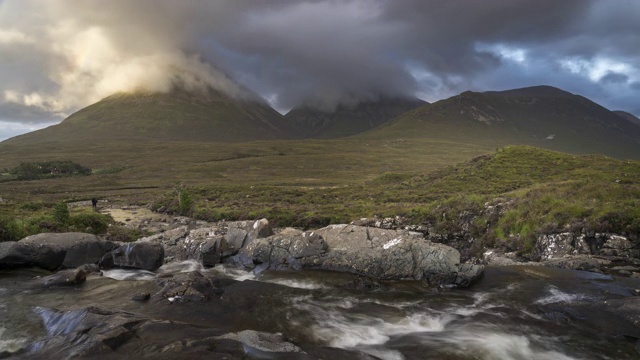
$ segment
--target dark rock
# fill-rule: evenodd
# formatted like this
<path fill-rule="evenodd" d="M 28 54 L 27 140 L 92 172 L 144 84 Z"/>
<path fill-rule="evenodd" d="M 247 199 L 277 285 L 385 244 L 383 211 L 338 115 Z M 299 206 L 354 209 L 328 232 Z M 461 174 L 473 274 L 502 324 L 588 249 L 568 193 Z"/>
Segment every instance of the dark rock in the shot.
<path fill-rule="evenodd" d="M 288 228 L 283 230 L 278 234 L 267 238 L 263 238 L 255 240 L 241 250 L 242 251 L 231 261 L 245 267 L 253 267 L 258 265 L 259 270 L 270 269 L 274 269 L 278 270 L 289 269 L 299 270 L 305 267 L 310 267 L 306 257 L 320 256 L 325 253 L 328 247 L 324 239 L 314 232 L 303 232 L 292 228 Z"/>
<path fill-rule="evenodd" d="M 80 284 L 86 282 L 86 273 L 83 269 L 77 268 L 75 269 L 69 269 L 60 271 L 55 274 L 44 277 L 38 281 L 42 286 L 47 287 L 72 286 Z"/>
<path fill-rule="evenodd" d="M 54 245 L 59 246 L 66 251 L 66 255 L 64 259 L 63 266 L 69 268 L 74 268 L 86 264 L 97 263 L 104 255 L 115 247 L 115 244 L 109 241 L 102 240 L 93 234 L 81 233 L 43 233 L 30 236 L 19 241 L 25 243 L 48 245 Z"/>
<path fill-rule="evenodd" d="M 0 242 L 0 268 L 7 269 L 36 266 L 48 270 L 54 270 L 62 266 L 66 253 L 66 251 L 61 247 L 53 245 L 48 245 L 32 243 L 14 242 Z"/>
<path fill-rule="evenodd" d="M 470 264 L 460 264 L 458 267 L 458 271 L 455 278 L 454 283 L 456 286 L 463 287 L 467 287 L 471 285 L 482 277 L 484 273 L 484 267 L 479 266 Z"/>
<path fill-rule="evenodd" d="M 193 271 L 195 272 L 181 273 L 169 278 L 158 279 L 158 284 L 164 287 L 157 295 L 172 302 L 198 302 L 210 300 L 218 297 L 222 292 L 213 284 L 211 280 L 200 273 L 201 272 Z"/>
<path fill-rule="evenodd" d="M 383 286 L 378 281 L 369 277 L 363 276 L 357 276 L 349 285 L 350 288 L 361 290 L 378 290 Z"/>
<path fill-rule="evenodd" d="M 134 294 L 131 298 L 131 300 L 135 301 L 144 302 L 149 300 L 151 296 L 150 293 L 137 293 L 139 294 Z"/>
<path fill-rule="evenodd" d="M 162 245 L 148 242 L 135 242 L 125 244 L 117 248 L 104 256 L 100 262 L 100 267 L 105 268 L 117 267 L 126 268 L 132 268 L 153 271 L 163 265 L 164 255 L 164 250 Z"/>
<path fill-rule="evenodd" d="M 100 271 L 100 269 L 98 265 L 96 264 L 85 264 L 76 268 L 79 269 L 83 270 L 86 274 L 95 273 L 99 273 Z"/>

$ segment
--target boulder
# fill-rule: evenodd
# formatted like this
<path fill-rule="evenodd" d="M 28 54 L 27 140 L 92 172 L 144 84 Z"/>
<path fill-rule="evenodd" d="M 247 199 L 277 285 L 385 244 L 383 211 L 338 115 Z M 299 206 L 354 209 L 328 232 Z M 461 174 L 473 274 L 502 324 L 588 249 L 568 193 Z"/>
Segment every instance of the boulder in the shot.
<path fill-rule="evenodd" d="M 154 271 L 163 265 L 164 257 L 164 249 L 162 245 L 148 242 L 134 242 L 125 244 L 115 249 L 103 257 L 100 262 L 101 268 L 110 268 L 115 267 L 141 269 L 150 271 Z"/>
<path fill-rule="evenodd" d="M 220 263 L 226 244 L 223 232 L 220 228 L 209 228 L 203 228 L 191 230 L 178 251 L 178 259 L 183 260 L 191 259 L 200 261 L 205 266 L 214 266 Z"/>
<path fill-rule="evenodd" d="M 433 243 L 425 239 L 422 234 L 403 230 L 389 230 L 351 225 L 332 225 L 312 232 L 303 232 L 292 229 L 287 229 L 276 235 L 254 241 L 245 247 L 234 259 L 235 263 L 248 267 L 255 267 L 259 270 L 266 269 L 300 269 L 307 268 L 348 272 L 363 275 L 380 280 L 421 280 L 432 286 L 469 286 L 483 275 L 484 266 L 460 264 L 460 255 L 457 250 L 442 244 Z"/>
<path fill-rule="evenodd" d="M 299 270 L 305 267 L 309 267 L 308 258 L 321 255 L 326 252 L 328 247 L 324 240 L 316 232 L 305 232 L 291 228 L 286 228 L 276 235 L 271 236 L 267 238 L 261 238 L 253 241 L 242 249 L 230 262 L 234 263 L 238 265 L 251 268 L 257 265 L 259 270 L 272 269 L 278 270 L 289 269 Z"/>
<path fill-rule="evenodd" d="M 329 249 L 327 259 L 323 263 L 322 268 L 353 272 L 366 275 L 381 280 L 399 280 L 404 279 L 421 280 L 432 286 L 445 286 L 450 285 L 469 286 L 482 275 L 484 267 L 476 265 L 460 265 L 460 255 L 457 250 L 448 246 L 431 242 L 425 239 L 421 233 L 399 230 L 388 230 L 347 225 L 332 225 L 316 231 L 327 243 Z"/>
<path fill-rule="evenodd" d="M 241 249 L 259 238 L 264 238 L 274 235 L 273 231 L 267 219 L 261 219 L 254 221 L 237 221 L 228 223 L 228 226 L 225 237 L 226 244 L 223 256 L 229 256 L 237 253 Z"/>
<path fill-rule="evenodd" d="M 114 242 L 102 240 L 93 234 L 83 233 L 43 233 L 30 236 L 19 241 L 25 243 L 45 245 L 55 245 L 60 247 L 67 252 L 62 265 L 68 268 L 74 268 L 86 264 L 97 263 L 108 252 L 112 250 L 115 246 Z"/>
<path fill-rule="evenodd" d="M 182 250 L 185 239 L 190 232 L 188 226 L 181 226 L 168 230 L 161 233 L 139 239 L 137 242 L 147 242 L 159 244 L 163 246 L 165 254 L 165 261 L 183 260 L 184 255 Z"/>
<path fill-rule="evenodd" d="M 66 253 L 64 249 L 58 246 L 33 243 L 15 242 L 0 242 L 0 268 L 7 269 L 36 266 L 48 270 L 54 270 L 62 266 Z"/>

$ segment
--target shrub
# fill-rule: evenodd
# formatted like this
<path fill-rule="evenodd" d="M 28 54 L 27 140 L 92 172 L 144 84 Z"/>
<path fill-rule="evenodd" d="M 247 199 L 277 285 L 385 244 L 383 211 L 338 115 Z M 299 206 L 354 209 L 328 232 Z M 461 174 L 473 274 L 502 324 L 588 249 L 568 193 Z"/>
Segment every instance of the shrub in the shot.
<path fill-rule="evenodd" d="M 19 226 L 18 222 L 14 219 L 6 217 L 0 217 L 0 242 L 9 241 L 17 241 L 21 239 L 26 236 L 23 228 Z"/>
<path fill-rule="evenodd" d="M 178 191 L 178 213 L 181 215 L 186 216 L 190 215 L 193 209 L 193 201 L 188 191 L 184 188 L 180 188 Z"/>
<path fill-rule="evenodd" d="M 56 222 L 61 225 L 65 225 L 69 224 L 70 218 L 69 210 L 68 209 L 67 204 L 63 202 L 58 202 L 60 203 L 55 204 L 52 210 L 52 214 L 51 214 L 55 222 Z"/>
<path fill-rule="evenodd" d="M 93 211 L 84 211 L 77 214 L 72 214 L 69 220 L 69 225 L 72 226 L 81 231 L 86 231 L 90 229 L 89 231 L 95 234 L 101 234 L 106 232 L 110 224 L 114 222 L 112 217 L 109 215 L 103 214 Z"/>

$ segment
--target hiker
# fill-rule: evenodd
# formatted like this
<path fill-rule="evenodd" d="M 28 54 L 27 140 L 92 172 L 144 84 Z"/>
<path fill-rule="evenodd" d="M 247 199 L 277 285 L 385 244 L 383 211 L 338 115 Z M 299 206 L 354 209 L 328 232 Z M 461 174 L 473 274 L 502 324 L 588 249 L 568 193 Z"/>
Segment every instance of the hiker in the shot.
<path fill-rule="evenodd" d="M 92 204 L 92 207 L 95 209 L 97 209 L 97 205 L 98 201 L 97 198 L 92 198 L 91 200 Z"/>

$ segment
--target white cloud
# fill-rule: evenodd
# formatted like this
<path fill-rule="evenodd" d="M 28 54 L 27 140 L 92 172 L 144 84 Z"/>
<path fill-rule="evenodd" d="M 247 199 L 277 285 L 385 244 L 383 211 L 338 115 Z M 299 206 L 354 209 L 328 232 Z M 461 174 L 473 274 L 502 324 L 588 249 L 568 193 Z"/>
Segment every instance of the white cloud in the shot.
<path fill-rule="evenodd" d="M 572 57 L 559 60 L 558 62 L 562 68 L 574 74 L 585 76 L 594 82 L 598 82 L 605 76 L 610 73 L 624 74 L 633 80 L 638 78 L 639 70 L 626 63 L 613 59 L 600 57 L 593 59 L 587 59 L 576 57 Z"/>
<path fill-rule="evenodd" d="M 35 42 L 34 39 L 23 33 L 19 31 L 15 30 L 10 30 L 0 29 L 0 45 L 24 44 L 31 44 Z"/>

